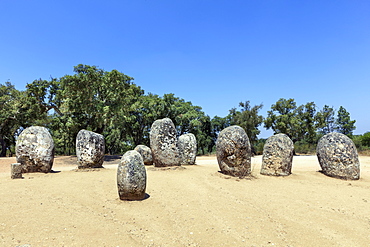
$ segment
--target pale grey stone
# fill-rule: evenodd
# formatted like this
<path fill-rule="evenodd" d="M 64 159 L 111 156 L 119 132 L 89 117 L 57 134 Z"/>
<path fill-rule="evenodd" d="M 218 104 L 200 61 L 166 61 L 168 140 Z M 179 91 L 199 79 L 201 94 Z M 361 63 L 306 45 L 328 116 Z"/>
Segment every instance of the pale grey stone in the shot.
<path fill-rule="evenodd" d="M 117 170 L 117 183 L 119 196 L 121 200 L 141 200 L 145 198 L 146 182 L 147 179 L 146 172 L 142 157 L 138 151 L 132 150 L 125 153 L 122 157 Z"/>
<path fill-rule="evenodd" d="M 344 134 L 338 133 L 333 132 L 326 135 L 321 138 L 318 143 L 317 148 L 317 156 L 323 173 L 328 176 L 343 179 L 354 180 L 358 180 L 360 177 L 360 164 L 356 147 L 352 140 Z"/>
<path fill-rule="evenodd" d="M 249 139 L 244 129 L 239 126 L 235 125 L 226 128 L 221 131 L 216 142 L 216 150 L 218 163 L 222 173 L 233 176 L 238 177 L 244 177 L 250 175 L 251 171 L 251 148 L 250 144 Z"/>
<path fill-rule="evenodd" d="M 76 151 L 78 166 L 79 169 L 88 168 L 101 168 L 104 160 L 105 148 L 105 141 L 103 136 L 94 132 L 86 130 L 80 130 L 76 138 Z"/>
<path fill-rule="evenodd" d="M 291 174 L 292 164 L 293 157 L 294 145 L 291 139 L 285 134 L 277 134 L 268 138 L 264 146 L 263 153 L 261 171 L 259 172 L 263 175 L 278 176 L 286 176 Z"/>
<path fill-rule="evenodd" d="M 21 163 L 14 163 L 12 164 L 11 165 L 11 179 L 15 179 L 22 178 L 22 168 Z"/>
<path fill-rule="evenodd" d="M 180 164 L 183 165 L 194 165 L 196 160 L 197 148 L 197 141 L 195 135 L 191 133 L 187 133 L 180 136 L 178 140 L 178 144 L 179 150 L 181 156 L 181 160 Z"/>
<path fill-rule="evenodd" d="M 176 131 L 175 127 L 171 119 L 167 118 L 157 120 L 152 124 L 150 132 L 150 145 L 152 152 L 153 159 L 153 163 L 155 167 L 178 166 L 180 165 L 180 155 L 178 147 Z"/>
<path fill-rule="evenodd" d="M 153 163 L 152 152 L 150 148 L 144 145 L 137 145 L 134 150 L 140 153 L 143 159 L 144 163 L 144 165 L 152 165 Z"/>
<path fill-rule="evenodd" d="M 21 163 L 22 169 L 22 173 L 37 172 L 42 172 L 47 173 L 51 171 L 54 159 L 54 143 L 52 138 L 49 132 L 45 127 L 36 126 L 32 126 L 23 130 L 19 136 L 16 143 L 16 155 L 17 163 Z"/>

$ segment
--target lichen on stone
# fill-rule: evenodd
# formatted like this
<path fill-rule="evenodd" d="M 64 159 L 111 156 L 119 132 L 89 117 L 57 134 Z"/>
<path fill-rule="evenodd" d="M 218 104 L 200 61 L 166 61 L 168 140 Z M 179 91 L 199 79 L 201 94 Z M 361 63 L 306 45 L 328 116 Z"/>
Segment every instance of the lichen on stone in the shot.
<path fill-rule="evenodd" d="M 171 119 L 167 118 L 157 120 L 152 124 L 150 132 L 150 146 L 152 151 L 153 163 L 155 167 L 177 166 L 180 165 L 180 153 L 178 147 L 178 143 L 177 138 L 176 129 Z"/>
<path fill-rule="evenodd" d="M 16 144 L 16 158 L 18 163 L 21 163 L 22 169 L 22 173 L 37 172 L 42 172 L 47 173 L 51 171 L 54 159 L 54 142 L 49 132 L 45 127 L 37 126 L 32 126 L 23 130 L 21 134 L 18 137 Z"/>
<path fill-rule="evenodd" d="M 321 138 L 318 143 L 317 148 L 317 154 L 318 160 L 322 169 L 322 173 L 328 176 L 342 179 L 357 180 L 360 178 L 360 164 L 356 147 L 352 140 L 344 134 L 338 133 L 333 132 L 326 135 Z"/>
<path fill-rule="evenodd" d="M 181 165 L 194 165 L 196 160 L 197 148 L 197 143 L 195 135 L 191 133 L 187 133 L 180 136 L 178 140 L 178 145 L 181 158 Z"/>
<path fill-rule="evenodd" d="M 259 172 L 263 175 L 278 176 L 286 176 L 291 174 L 293 156 L 294 146 L 292 140 L 286 135 L 281 133 L 272 136 L 268 138 L 264 146 L 263 153 L 261 171 Z"/>
<path fill-rule="evenodd" d="M 221 131 L 216 142 L 216 148 L 217 158 L 220 169 L 222 173 L 233 176 L 238 177 L 244 177 L 250 175 L 251 171 L 251 148 L 250 144 L 249 139 L 244 129 L 239 126 L 235 125 L 226 128 Z"/>
<path fill-rule="evenodd" d="M 121 200 L 141 200 L 145 198 L 146 183 L 147 179 L 146 172 L 142 157 L 136 150 L 132 150 L 126 152 L 122 157 L 117 169 L 117 179 L 118 193 Z"/>

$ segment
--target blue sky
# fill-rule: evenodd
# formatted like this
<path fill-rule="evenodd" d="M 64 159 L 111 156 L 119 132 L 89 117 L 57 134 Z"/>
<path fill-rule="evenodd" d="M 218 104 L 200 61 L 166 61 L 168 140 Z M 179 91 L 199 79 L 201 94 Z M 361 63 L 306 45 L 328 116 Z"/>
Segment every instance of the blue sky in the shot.
<path fill-rule="evenodd" d="M 0 84 L 9 81 L 22 91 L 26 84 L 40 78 L 47 79 L 73 73 L 73 66 L 80 64 L 96 65 L 107 71 L 115 69 L 135 78 L 134 82 L 148 92 L 160 95 L 170 93 L 202 107 L 208 116 L 226 116 L 231 108 L 238 107 L 238 102 L 250 100 L 252 105 L 264 104 L 260 113 L 265 116 L 272 105 L 280 98 L 294 98 L 298 105 L 314 101 L 320 110 L 326 104 L 337 109 L 343 105 L 356 121 L 355 134 L 362 134 L 370 130 L 370 1 L 294 1 L 265 0 L 261 1 L 234 0 L 134 0 L 74 1 L 2 0 L 0 4 Z M 267 137 L 272 133 L 261 128 L 261 137 Z"/>

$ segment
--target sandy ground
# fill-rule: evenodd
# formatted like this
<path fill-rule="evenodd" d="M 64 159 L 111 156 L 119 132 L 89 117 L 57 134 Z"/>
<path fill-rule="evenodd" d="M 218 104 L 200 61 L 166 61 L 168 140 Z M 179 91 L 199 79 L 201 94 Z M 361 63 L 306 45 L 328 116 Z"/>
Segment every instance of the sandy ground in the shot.
<path fill-rule="evenodd" d="M 293 160 L 293 174 L 287 177 L 271 177 L 259 175 L 261 156 L 252 157 L 253 178 L 249 179 L 232 178 L 219 173 L 216 157 L 197 157 L 197 165 L 171 170 L 162 170 L 147 166 L 147 199 L 140 201 L 119 201 L 116 183 L 116 168 L 120 157 L 110 157 L 104 165 L 105 169 L 87 172 L 76 172 L 76 157 L 56 157 L 53 168 L 54 172 L 49 174 L 37 173 L 24 174 L 24 179 L 10 180 L 10 164 L 15 162 L 15 158 L 0 158 L 0 246 L 151 246 L 370 246 L 370 156 L 360 156 L 361 168 L 361 179 L 357 181 L 346 181 L 328 177 L 319 172 L 319 165 L 315 156 L 295 156 Z"/>

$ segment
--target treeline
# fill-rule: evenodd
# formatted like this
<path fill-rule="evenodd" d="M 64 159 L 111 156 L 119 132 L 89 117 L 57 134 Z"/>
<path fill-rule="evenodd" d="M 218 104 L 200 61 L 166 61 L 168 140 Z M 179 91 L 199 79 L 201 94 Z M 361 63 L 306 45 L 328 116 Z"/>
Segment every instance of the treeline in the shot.
<path fill-rule="evenodd" d="M 149 93 L 145 94 L 144 90 L 133 83 L 133 78 L 115 70 L 108 72 L 94 66 L 80 64 L 74 67 L 74 74 L 48 80 L 36 80 L 26 85 L 26 90 L 20 92 L 9 82 L 0 85 L 0 128 L 1 156 L 14 154 L 15 142 L 18 135 L 24 128 L 34 125 L 48 127 L 54 139 L 57 154 L 71 155 L 75 153 L 75 139 L 79 130 L 84 129 L 90 130 L 104 135 L 106 142 L 106 151 L 110 154 L 121 154 L 139 144 L 149 145 L 149 133 L 151 125 L 156 119 L 167 117 L 172 119 L 177 129 L 179 135 L 186 133 L 192 133 L 197 137 L 199 153 L 205 154 L 213 151 L 218 133 L 225 127 L 236 124 L 245 128 L 255 152 L 260 154 L 265 140 L 257 138 L 260 133 L 259 127 L 263 124 L 264 128 L 271 129 L 276 133 L 286 133 L 295 143 L 299 147 L 306 147 L 311 148 L 323 134 L 333 131 L 337 131 L 352 137 L 355 121 L 350 119 L 350 114 L 341 106 L 337 113 L 332 107 L 326 106 L 318 111 L 314 101 L 298 107 L 293 99 L 281 99 L 272 105 L 266 118 L 259 114 L 263 104 L 251 106 L 249 101 L 239 103 L 239 109 L 235 108 L 231 109 L 226 117 L 216 117 L 211 118 L 203 112 L 201 106 L 195 106 L 190 102 L 177 97 L 173 94 L 165 94 L 161 96 Z"/>

